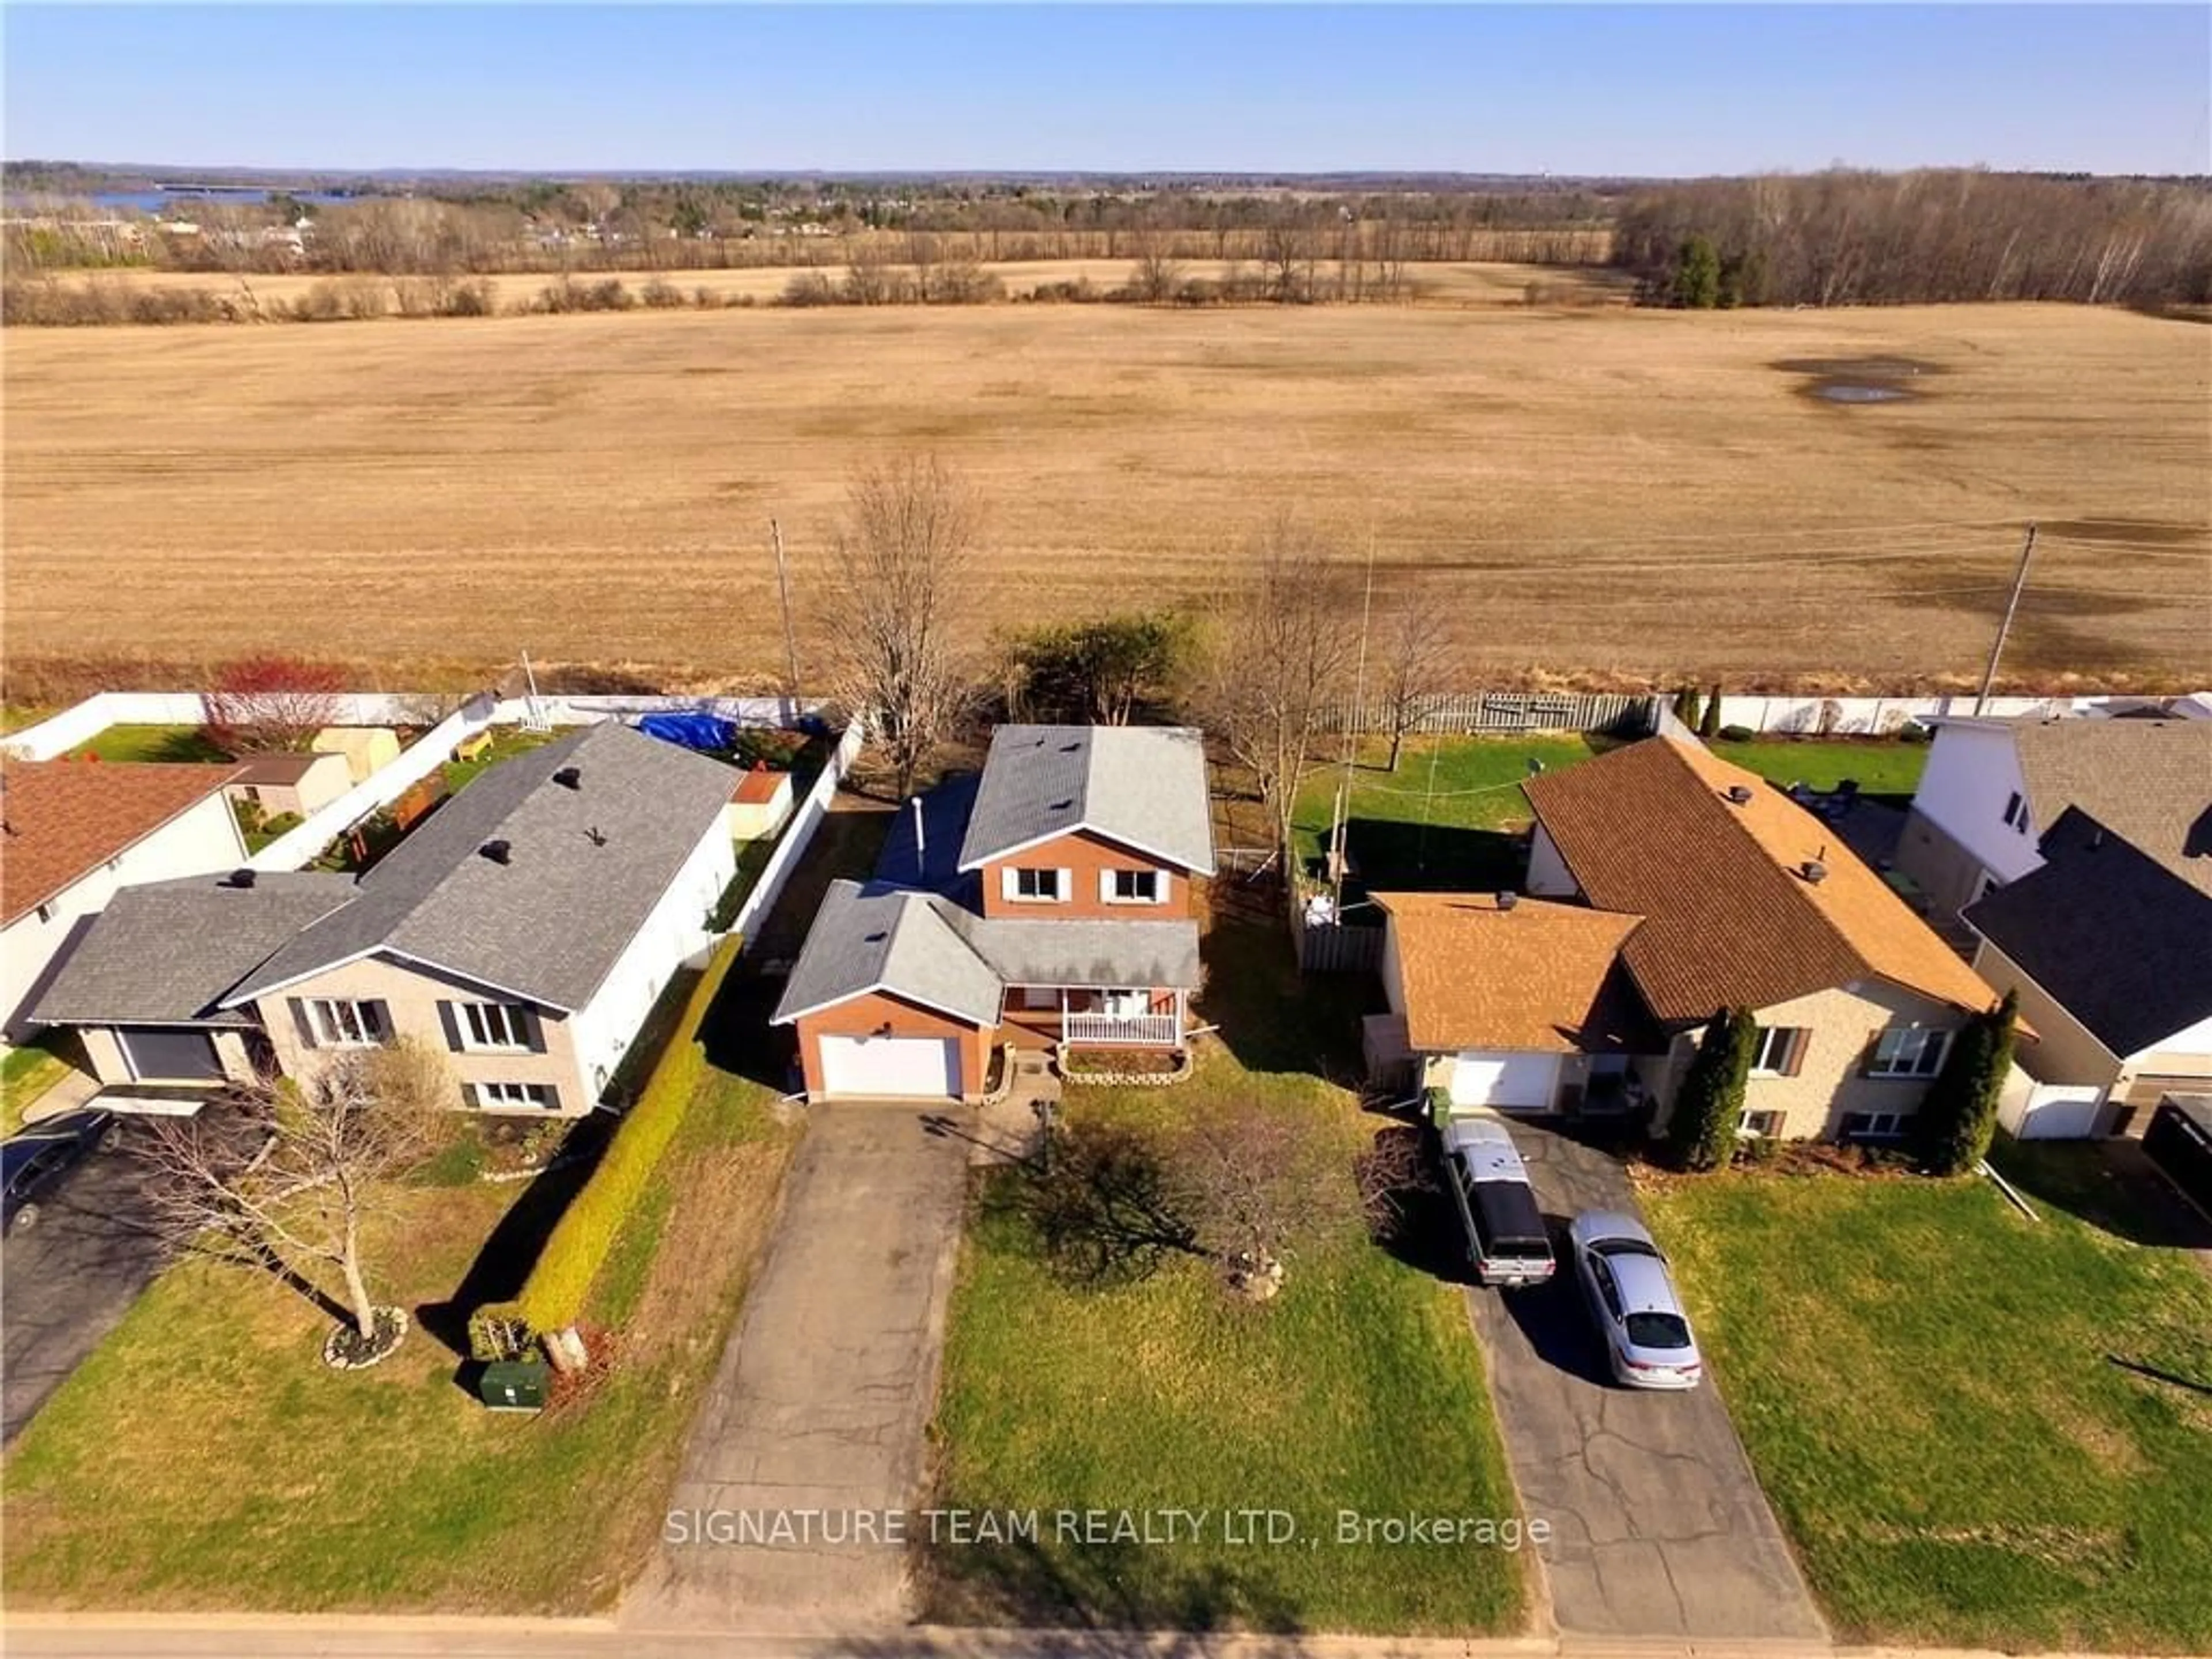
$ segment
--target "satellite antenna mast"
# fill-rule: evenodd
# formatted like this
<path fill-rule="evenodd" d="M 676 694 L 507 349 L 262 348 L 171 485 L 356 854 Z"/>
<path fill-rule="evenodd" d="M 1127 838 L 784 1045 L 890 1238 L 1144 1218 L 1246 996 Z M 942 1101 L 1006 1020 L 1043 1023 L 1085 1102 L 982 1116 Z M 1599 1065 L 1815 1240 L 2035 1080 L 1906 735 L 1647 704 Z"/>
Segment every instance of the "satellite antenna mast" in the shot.
<path fill-rule="evenodd" d="M 785 551 L 778 520 L 771 518 L 769 524 L 772 549 L 775 563 L 787 657 L 785 723 L 788 726 L 796 722 L 796 699 L 799 692 L 798 664 Z"/>
<path fill-rule="evenodd" d="M 1363 603 L 1352 708 L 1346 722 L 1343 775 L 1337 794 L 1329 852 L 1333 914 L 1340 917 L 1345 868 L 1345 835 L 1357 745 L 1365 715 L 1364 680 L 1373 587 L 1375 540 L 1371 520 L 1368 537 Z"/>
<path fill-rule="evenodd" d="M 546 718 L 541 703 L 532 666 L 526 648 L 520 653 L 520 660 L 526 679 L 526 695 L 523 724 L 526 729 L 534 732 L 542 732 L 550 729 L 550 723 Z"/>
<path fill-rule="evenodd" d="M 2038 536 L 2038 525 L 2031 521 L 2027 527 L 2026 535 L 2009 593 L 1990 654 L 1975 703 L 1974 714 L 1977 718 L 1984 714 L 2002 653 L 2025 586 Z"/>

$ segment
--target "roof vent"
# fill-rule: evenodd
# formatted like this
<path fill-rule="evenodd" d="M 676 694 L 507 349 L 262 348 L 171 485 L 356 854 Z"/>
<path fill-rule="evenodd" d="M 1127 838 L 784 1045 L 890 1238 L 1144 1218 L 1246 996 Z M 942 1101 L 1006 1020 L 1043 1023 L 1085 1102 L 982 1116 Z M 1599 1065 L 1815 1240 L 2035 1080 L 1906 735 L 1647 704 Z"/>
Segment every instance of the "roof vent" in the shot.
<path fill-rule="evenodd" d="M 1800 867 L 1800 874 L 1809 884 L 1817 885 L 1826 878 L 1827 872 L 1826 865 L 1819 860 L 1808 860 Z"/>
<path fill-rule="evenodd" d="M 257 872 L 250 867 L 240 867 L 233 871 L 226 879 L 224 884 L 234 889 L 251 890 L 256 885 Z"/>
<path fill-rule="evenodd" d="M 483 843 L 480 849 L 482 855 L 494 863 L 503 866 L 512 864 L 512 849 L 510 842 L 504 839 L 495 839 Z"/>
<path fill-rule="evenodd" d="M 1749 786 L 1739 783 L 1732 785 L 1724 792 L 1726 799 L 1739 806 L 1749 804 L 1753 798 L 1753 791 Z"/>
<path fill-rule="evenodd" d="M 552 775 L 552 780 L 556 784 L 574 791 L 580 789 L 580 768 L 573 765 L 561 768 Z"/>
<path fill-rule="evenodd" d="M 1510 912 L 1515 908 L 1518 901 L 1518 894 L 1512 890 L 1503 890 L 1497 894 L 1497 908 L 1502 912 Z"/>

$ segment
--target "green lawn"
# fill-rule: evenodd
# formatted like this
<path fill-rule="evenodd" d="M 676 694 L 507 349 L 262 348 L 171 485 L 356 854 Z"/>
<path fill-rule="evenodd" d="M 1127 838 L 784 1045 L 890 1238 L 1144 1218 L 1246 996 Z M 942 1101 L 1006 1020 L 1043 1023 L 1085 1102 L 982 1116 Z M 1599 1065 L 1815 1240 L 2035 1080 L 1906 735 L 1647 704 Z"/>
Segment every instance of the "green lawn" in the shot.
<path fill-rule="evenodd" d="M 12 1048 L 0 1061 L 0 1137 L 12 1134 L 23 1126 L 23 1112 L 64 1078 L 70 1069 L 67 1063 L 45 1048 L 34 1043 Z"/>
<path fill-rule="evenodd" d="M 2212 1652 L 2212 1281 L 2179 1252 L 2145 1249 L 2048 1206 L 2039 1224 L 2018 1215 L 1987 1182 L 1735 1175 L 1674 1182 L 1647 1200 L 1754 1466 L 1840 1636 L 1858 1640 L 2020 1650 L 2085 1646 L 2113 1651 Z M 2197 1385 L 2152 1380 L 2112 1363 L 2111 1355 L 2168 1371 Z"/>
<path fill-rule="evenodd" d="M 562 734 L 557 731 L 533 732 L 519 726 L 507 726 L 495 728 L 491 742 L 471 759 L 450 758 L 442 765 L 442 775 L 449 793 L 458 793 L 491 766 L 541 747 Z"/>
<path fill-rule="evenodd" d="M 516 1187 L 468 1183 L 470 1158 L 446 1159 L 427 1182 L 398 1193 L 374 1259 L 379 1291 L 417 1310 L 417 1326 L 397 1355 L 374 1370 L 346 1376 L 325 1370 L 317 1357 L 327 1322 L 298 1296 L 243 1271 L 192 1262 L 166 1273 L 31 1425 L 4 1465 L 4 1536 L 11 1606 L 577 1613 L 605 1607 L 654 1547 L 690 1419 L 733 1322 L 795 1134 L 769 1112 L 768 1091 L 710 1068 L 643 1205 L 625 1227 L 593 1291 L 586 1322 L 617 1332 L 616 1368 L 585 1396 L 538 1419 L 489 1413 L 457 1385 L 458 1358 L 420 1320 L 457 1294 L 504 1214 L 532 1200 Z"/>
<path fill-rule="evenodd" d="M 1892 796 L 1902 803 L 1914 793 L 1929 752 L 1929 745 L 1881 739 L 1795 739 L 1766 738 L 1740 743 L 1716 742 L 1709 745 L 1718 757 L 1784 787 L 1800 781 L 1824 792 L 1845 779 L 1856 780 L 1863 794 Z"/>
<path fill-rule="evenodd" d="M 70 756 L 92 755 L 107 762 L 219 763 L 230 757 L 205 738 L 200 728 L 189 725 L 123 725 L 111 726 L 89 740 L 66 751 Z"/>
<path fill-rule="evenodd" d="M 1209 1261 L 1178 1255 L 1148 1279 L 1106 1288 L 1072 1282 L 1048 1265 L 1019 1194 L 1024 1174 L 1000 1170 L 981 1182 L 951 1311 L 935 1438 L 940 1460 L 934 1503 L 945 1508 L 1041 1513 L 1035 1545 L 947 1544 L 927 1555 L 933 1615 L 963 1621 L 1299 1630 L 1504 1632 L 1523 1622 L 1522 1560 L 1496 1547 L 1340 1542 L 1337 1514 L 1511 1517 L 1517 1511 L 1461 1293 L 1378 1248 L 1348 1210 L 1293 1252 L 1284 1291 L 1264 1306 L 1232 1297 Z M 1294 1119 L 1319 1182 L 1345 1182 L 1382 1121 L 1362 1116 L 1351 1096 L 1310 1074 L 1253 1073 L 1216 1048 L 1191 1082 L 1169 1090 L 1071 1088 L 1064 1111 L 1070 1133 L 1111 1121 L 1171 1123 L 1240 1098 Z M 1059 1511 L 1210 1510 L 1199 1541 L 1087 1543 L 1057 1534 Z M 1292 1517 L 1296 1538 L 1271 1547 L 1228 1541 L 1224 1510 L 1278 1510 Z M 1294 1034 L 1268 1042 L 1243 1033 L 1253 1051 L 1289 1051 Z M 1297 1027 L 1298 1005 L 1276 999 L 1271 1018 Z"/>

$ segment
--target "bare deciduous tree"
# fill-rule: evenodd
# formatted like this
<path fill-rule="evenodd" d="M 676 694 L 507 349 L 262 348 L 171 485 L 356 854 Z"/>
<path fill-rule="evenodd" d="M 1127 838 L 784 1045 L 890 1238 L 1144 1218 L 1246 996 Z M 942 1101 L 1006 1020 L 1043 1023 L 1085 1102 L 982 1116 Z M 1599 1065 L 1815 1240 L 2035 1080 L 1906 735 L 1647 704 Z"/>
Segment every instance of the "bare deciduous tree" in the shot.
<path fill-rule="evenodd" d="M 1389 769 L 1394 773 L 1399 769 L 1404 739 L 1426 719 L 1443 690 L 1451 665 L 1452 647 L 1449 635 L 1437 614 L 1409 603 L 1398 606 L 1385 617 L 1374 641 L 1381 655 L 1379 682 L 1382 709 L 1390 739 Z"/>
<path fill-rule="evenodd" d="M 305 1080 L 270 1079 L 232 1090 L 225 1108 L 213 1106 L 190 1118 L 153 1118 L 147 1148 L 149 1201 L 161 1229 L 196 1249 L 271 1272 L 349 1321 L 364 1342 L 375 1338 L 377 1306 L 369 1290 L 362 1233 L 388 1196 L 393 1179 L 436 1151 L 453 1127 L 453 1086 L 441 1057 L 426 1045 L 403 1041 L 384 1048 L 342 1053 Z"/>
<path fill-rule="evenodd" d="M 952 727 L 975 694 L 962 599 L 976 541 L 979 515 L 969 490 L 935 459 L 909 459 L 862 474 L 851 487 L 847 516 L 836 532 L 829 619 L 842 698 L 874 720 L 874 735 L 890 761 L 899 794 L 909 793 L 922 763 Z"/>
<path fill-rule="evenodd" d="M 1130 285 L 1136 298 L 1147 304 L 1166 304 L 1176 297 L 1181 283 L 1182 265 L 1172 253 L 1172 243 L 1165 232 L 1148 227 L 1134 233 L 1136 257 Z"/>
<path fill-rule="evenodd" d="M 1272 1296 L 1283 1282 L 1285 1261 L 1298 1237 L 1345 1220 L 1360 1202 L 1355 1186 L 1316 1156 L 1314 1140 L 1294 1117 L 1247 1101 L 1199 1115 L 1173 1151 L 1170 1176 L 1176 1195 L 1176 1207 L 1194 1226 L 1197 1241 L 1220 1261 L 1233 1287 L 1260 1298 Z"/>
<path fill-rule="evenodd" d="M 1328 545 L 1285 519 L 1279 519 L 1260 537 L 1240 584 L 1228 591 L 1218 607 L 1198 702 L 1204 722 L 1253 776 L 1269 814 L 1277 851 L 1288 860 L 1297 795 L 1313 764 L 1311 749 L 1332 708 L 1346 690 L 1358 641 L 1358 602 L 1346 566 L 1332 558 Z"/>

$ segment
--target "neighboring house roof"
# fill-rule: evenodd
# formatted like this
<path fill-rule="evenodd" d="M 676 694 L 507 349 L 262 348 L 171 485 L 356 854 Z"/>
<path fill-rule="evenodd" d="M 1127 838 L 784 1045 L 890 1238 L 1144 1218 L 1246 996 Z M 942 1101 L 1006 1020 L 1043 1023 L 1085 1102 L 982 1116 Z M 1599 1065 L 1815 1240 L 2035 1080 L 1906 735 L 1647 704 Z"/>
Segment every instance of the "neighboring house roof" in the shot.
<path fill-rule="evenodd" d="M 1655 737 L 1528 781 L 1522 787 L 1579 887 L 1595 906 L 1646 917 L 1623 945 L 1622 957 L 1652 1013 L 1671 1025 L 1705 1019 L 1721 1006 L 1764 1007 L 1864 977 L 1881 976 L 1935 1000 L 1976 1011 L 1993 1005 L 1996 995 L 1830 829 L 1755 775 L 1722 761 L 1695 743 Z M 1817 860 L 1826 873 L 1815 884 L 1802 872 Z M 1731 803 L 1725 792 L 1738 786 L 1749 792 L 1743 805 Z"/>
<path fill-rule="evenodd" d="M 230 782 L 238 775 L 235 766 L 78 761 L 27 762 L 0 759 L 0 925 L 9 924 L 70 886 Z"/>
<path fill-rule="evenodd" d="M 343 757 L 323 751 L 307 753 L 274 752 L 240 756 L 238 773 L 233 781 L 245 785 L 289 786 L 296 784 L 319 766 L 343 765 Z"/>
<path fill-rule="evenodd" d="M 1389 913 L 1395 935 L 1409 1048 L 1419 1053 L 1485 1048 L 1561 1052 L 1614 1052 L 1658 1046 L 1657 1035 L 1619 967 L 1620 951 L 1643 920 L 1638 915 L 1520 896 L 1504 908 L 1495 894 L 1378 893 L 1370 896 Z"/>
<path fill-rule="evenodd" d="M 2044 866 L 2014 882 L 1992 890 L 1963 913 L 1964 918 L 2117 1057 L 2125 1059 L 2212 1015 L 2212 899 L 2079 809 L 2070 809 L 2043 837 Z"/>
<path fill-rule="evenodd" d="M 257 872 L 248 887 L 228 872 L 124 888 L 114 895 L 29 1014 L 33 1021 L 52 1024 L 157 1024 L 222 1018 L 214 1012 L 225 994 L 290 938 L 352 899 L 356 885 L 349 876 L 322 872 Z M 251 1023 L 241 1014 L 229 1022 Z"/>
<path fill-rule="evenodd" d="M 840 880 L 830 884 L 772 1018 L 782 1024 L 868 993 L 887 993 L 980 1026 L 998 1024 L 1007 986 L 1195 988 L 1201 981 L 1198 927 L 1191 921 L 1044 921 L 984 920 L 938 894 Z"/>
<path fill-rule="evenodd" d="M 2048 831 L 2069 808 L 2077 808 L 2200 891 L 2212 895 L 2212 722 L 2179 718 L 2169 720 L 2057 720 L 2008 721 L 2038 832 Z"/>
<path fill-rule="evenodd" d="M 887 992 L 977 1025 L 996 1024 L 1002 1006 L 1003 984 L 954 927 L 954 908 L 929 893 L 871 887 L 838 879 L 828 889 L 772 1019 L 779 1024 L 870 992 Z"/>
<path fill-rule="evenodd" d="M 1194 872 L 1211 873 L 1213 867 L 1211 812 L 1202 734 L 1191 728 L 1006 725 L 996 729 L 960 852 L 960 868 L 971 871 L 986 861 L 1073 831 L 1087 831 Z"/>
<path fill-rule="evenodd" d="M 493 767 L 429 815 L 358 881 L 356 898 L 284 945 L 224 1000 L 232 1006 L 370 952 L 386 952 L 571 1012 L 586 1005 L 703 837 L 720 830 L 732 784 L 729 767 L 608 721 L 594 725 Z M 482 850 L 495 841 L 507 842 L 507 862 L 496 862 Z M 576 788 L 553 781 L 555 773 L 576 768 Z"/>

